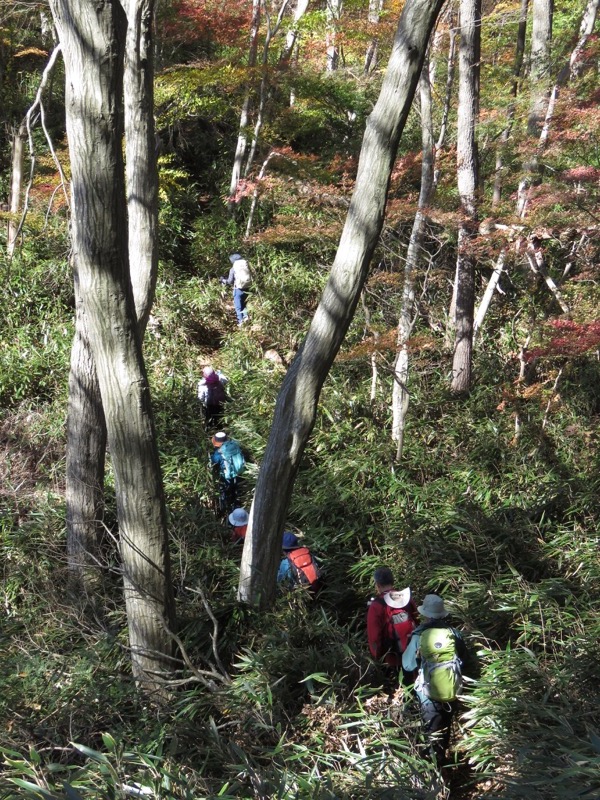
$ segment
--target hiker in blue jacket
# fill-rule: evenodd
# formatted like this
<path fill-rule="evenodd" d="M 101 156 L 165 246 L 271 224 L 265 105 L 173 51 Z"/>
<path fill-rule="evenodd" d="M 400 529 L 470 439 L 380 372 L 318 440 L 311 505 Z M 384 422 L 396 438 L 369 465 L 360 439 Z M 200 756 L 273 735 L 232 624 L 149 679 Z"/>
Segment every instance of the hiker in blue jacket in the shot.
<path fill-rule="evenodd" d="M 443 599 L 438 594 L 428 594 L 417 609 L 423 621 L 414 631 L 407 647 L 402 656 L 402 665 L 405 670 L 417 670 L 417 678 L 414 685 L 414 691 L 419 703 L 424 731 L 428 741 L 429 749 L 439 767 L 443 766 L 449 742 L 451 725 L 457 706 L 457 696 L 462 686 L 462 667 L 467 655 L 467 649 L 461 634 L 450 625 L 449 613 L 445 608 Z"/>
<path fill-rule="evenodd" d="M 238 253 L 228 256 L 232 265 L 227 276 L 223 276 L 219 279 L 222 285 L 229 285 L 233 286 L 233 298 L 236 315 L 239 327 L 248 320 L 248 312 L 246 307 L 248 296 L 248 288 L 250 287 L 252 280 L 248 262 Z"/>
<path fill-rule="evenodd" d="M 245 459 L 239 443 L 229 438 L 226 432 L 220 431 L 213 436 L 211 441 L 215 449 L 209 459 L 214 468 L 218 468 L 219 482 L 219 509 L 222 514 L 229 513 L 242 504 L 238 502 L 242 479 L 241 475 L 245 468 Z"/>

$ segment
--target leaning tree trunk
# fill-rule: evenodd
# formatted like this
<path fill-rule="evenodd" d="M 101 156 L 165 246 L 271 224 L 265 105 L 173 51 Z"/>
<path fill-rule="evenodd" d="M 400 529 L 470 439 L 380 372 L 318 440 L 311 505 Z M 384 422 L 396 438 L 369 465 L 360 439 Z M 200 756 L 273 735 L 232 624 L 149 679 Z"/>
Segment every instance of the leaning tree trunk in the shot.
<path fill-rule="evenodd" d="M 410 396 L 408 391 L 409 363 L 408 341 L 413 327 L 415 284 L 415 273 L 419 265 L 427 217 L 427 208 L 433 198 L 435 157 L 431 101 L 431 91 L 429 65 L 425 62 L 420 81 L 420 100 L 422 139 L 422 154 L 421 185 L 417 211 L 414 220 L 406 256 L 401 310 L 398 323 L 397 354 L 394 369 L 394 381 L 392 399 L 392 439 L 397 442 L 396 461 L 400 460 L 402 456 L 405 428 Z"/>
<path fill-rule="evenodd" d="M 168 631 L 174 616 L 164 496 L 149 393 L 128 270 L 126 211 L 122 141 L 122 85 L 126 18 L 117 0 L 99 0 L 94 6 L 86 0 L 52 0 L 52 10 L 63 49 L 66 80 L 66 117 L 72 176 L 72 235 L 76 277 L 106 419 L 109 447 L 114 470 L 125 597 L 134 677 L 146 693 L 164 694 L 163 678 L 171 666 L 172 640 Z"/>
<path fill-rule="evenodd" d="M 468 391 L 471 383 L 474 303 L 475 299 L 474 272 L 474 256 L 471 249 L 471 242 L 477 231 L 477 217 L 478 159 L 476 135 L 476 126 L 479 104 L 479 80 L 481 13 L 481 0 L 461 0 L 460 9 L 459 85 L 457 140 L 457 180 L 461 206 L 459 227 L 456 277 L 455 338 L 451 390 L 457 393 Z"/>
<path fill-rule="evenodd" d="M 404 7 L 394 41 L 391 55 L 378 100 L 366 126 L 353 196 L 330 275 L 307 335 L 283 382 L 277 401 L 271 430 L 258 480 L 242 557 L 238 596 L 243 601 L 267 606 L 274 596 L 276 571 L 280 553 L 280 538 L 300 461 L 314 424 L 320 391 L 353 317 L 383 223 L 390 178 L 401 134 L 408 115 L 423 63 L 430 35 L 444 0 L 408 0 Z"/>

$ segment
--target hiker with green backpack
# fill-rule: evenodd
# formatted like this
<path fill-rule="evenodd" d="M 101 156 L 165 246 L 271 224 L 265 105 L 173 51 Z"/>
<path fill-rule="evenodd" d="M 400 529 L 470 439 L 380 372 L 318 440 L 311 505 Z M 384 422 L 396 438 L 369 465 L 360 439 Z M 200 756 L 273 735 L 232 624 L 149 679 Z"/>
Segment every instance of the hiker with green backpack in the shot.
<path fill-rule="evenodd" d="M 444 605 L 444 601 L 438 594 L 427 594 L 418 609 L 423 621 L 414 631 L 401 660 L 404 670 L 417 670 L 417 677 L 413 688 L 419 703 L 424 730 L 428 740 L 430 751 L 439 766 L 443 766 L 449 742 L 451 723 L 456 710 L 457 698 L 462 688 L 462 668 L 467 656 L 467 649 L 461 634 L 449 624 L 449 614 Z"/>
<path fill-rule="evenodd" d="M 213 436 L 211 441 L 215 449 L 209 459 L 214 468 L 218 468 L 220 490 L 219 495 L 219 511 L 223 514 L 227 514 L 240 505 L 238 501 L 241 487 L 241 476 L 246 466 L 245 458 L 239 443 L 228 436 L 225 432 L 220 431 Z"/>

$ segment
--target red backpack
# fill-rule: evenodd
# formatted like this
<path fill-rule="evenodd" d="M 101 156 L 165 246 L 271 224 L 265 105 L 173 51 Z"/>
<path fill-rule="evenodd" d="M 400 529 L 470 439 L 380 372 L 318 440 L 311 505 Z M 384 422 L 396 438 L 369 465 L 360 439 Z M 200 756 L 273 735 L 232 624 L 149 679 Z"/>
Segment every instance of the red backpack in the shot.
<path fill-rule="evenodd" d="M 286 555 L 293 569 L 294 574 L 299 584 L 308 586 L 312 589 L 317 588 L 321 575 L 321 571 L 307 547 L 301 547 L 295 549 Z"/>
<path fill-rule="evenodd" d="M 375 601 L 385 606 L 387 618 L 387 632 L 386 636 L 388 651 L 401 655 L 407 646 L 413 631 L 417 627 L 418 614 L 416 605 L 411 598 L 410 588 L 399 591 L 386 592 L 384 596 L 376 597 Z"/>

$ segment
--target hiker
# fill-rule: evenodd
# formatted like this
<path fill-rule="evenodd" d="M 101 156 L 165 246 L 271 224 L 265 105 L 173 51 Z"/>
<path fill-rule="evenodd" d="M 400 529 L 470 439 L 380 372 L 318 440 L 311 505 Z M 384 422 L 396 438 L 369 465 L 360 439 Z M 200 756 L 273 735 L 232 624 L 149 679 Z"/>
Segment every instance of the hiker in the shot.
<path fill-rule="evenodd" d="M 420 706 L 421 716 L 430 751 L 439 767 L 443 766 L 449 742 L 451 723 L 456 710 L 457 700 L 462 684 L 462 667 L 467 655 L 467 648 L 459 632 L 449 624 L 449 615 L 444 605 L 444 601 L 438 594 L 427 594 L 418 609 L 423 621 L 414 631 L 409 644 L 402 657 L 403 668 L 407 670 L 418 670 L 414 690 Z"/>
<path fill-rule="evenodd" d="M 282 538 L 282 546 L 283 556 L 277 574 L 277 583 L 282 588 L 292 588 L 298 585 L 307 587 L 315 593 L 321 586 L 321 569 L 307 547 L 302 546 L 297 537 L 291 531 L 285 531 Z"/>
<path fill-rule="evenodd" d="M 249 518 L 249 516 L 245 509 L 237 507 L 228 515 L 228 521 L 232 527 L 231 540 L 234 543 L 243 543 L 246 535 Z"/>
<path fill-rule="evenodd" d="M 403 686 L 410 686 L 414 682 L 415 670 L 403 670 L 402 665 L 402 654 L 406 649 L 411 635 L 417 624 L 417 606 L 411 598 L 411 591 L 409 587 L 399 591 L 394 588 L 394 579 L 392 571 L 386 567 L 378 567 L 373 574 L 376 596 L 369 601 L 367 615 L 367 635 L 370 652 L 374 659 L 383 660 L 386 688 L 392 692 L 397 688 L 401 671 Z"/>
<path fill-rule="evenodd" d="M 248 291 L 252 283 L 252 278 L 248 262 L 239 253 L 235 253 L 229 256 L 232 265 L 229 272 L 228 276 L 223 276 L 219 279 L 222 285 L 233 285 L 233 298 L 236 315 L 239 327 L 248 320 L 248 313 L 246 308 Z"/>
<path fill-rule="evenodd" d="M 238 499 L 241 481 L 241 475 L 245 468 L 245 459 L 239 443 L 232 439 L 224 432 L 220 431 L 213 436 L 211 441 L 215 449 L 210 457 L 210 461 L 213 466 L 218 468 L 220 489 L 219 494 L 219 511 L 224 514 L 230 512 L 235 508 L 239 506 Z"/>
<path fill-rule="evenodd" d="M 220 423 L 223 413 L 224 408 L 223 403 L 229 399 L 225 389 L 228 378 L 219 371 L 215 371 L 212 366 L 207 366 L 203 368 L 203 377 L 199 382 L 197 388 L 197 395 L 204 409 L 205 427 L 216 426 Z"/>

